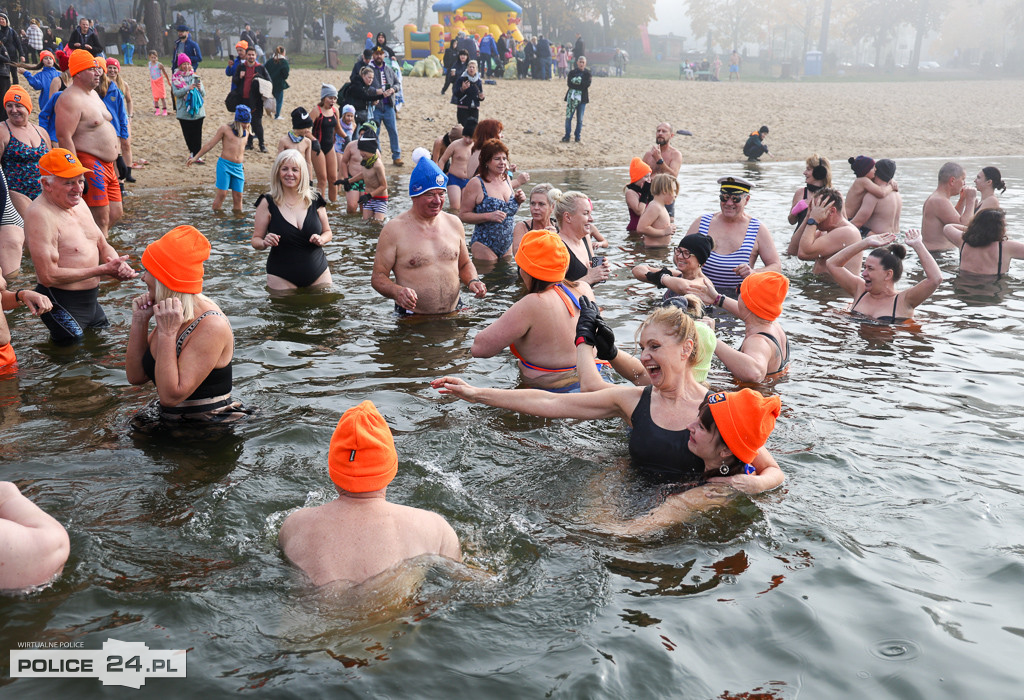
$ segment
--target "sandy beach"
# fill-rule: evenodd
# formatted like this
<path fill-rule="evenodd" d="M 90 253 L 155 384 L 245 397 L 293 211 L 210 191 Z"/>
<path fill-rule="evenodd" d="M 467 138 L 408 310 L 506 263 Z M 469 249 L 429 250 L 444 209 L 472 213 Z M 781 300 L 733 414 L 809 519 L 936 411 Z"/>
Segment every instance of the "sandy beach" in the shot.
<path fill-rule="evenodd" d="M 722 163 L 742 161 L 741 147 L 748 134 L 763 124 L 770 125 L 770 161 L 799 161 L 816 152 L 838 161 L 862 153 L 877 157 L 961 157 L 1018 153 L 1024 140 L 1024 121 L 1018 107 L 1024 83 L 1009 81 L 949 81 L 910 83 L 710 83 L 594 78 L 581 143 L 560 143 L 564 124 L 564 81 L 502 81 L 486 87 L 480 118 L 499 118 L 505 125 L 504 136 L 516 164 L 525 169 L 623 166 L 652 145 L 655 125 L 664 120 L 693 132 L 692 137 L 676 136 L 673 142 L 687 163 Z M 151 164 L 135 172 L 139 187 L 162 187 L 183 181 L 213 184 L 217 148 L 207 165 L 185 169 L 186 149 L 175 116 L 153 117 L 147 69 L 137 66 L 124 69 L 134 99 L 133 144 L 136 159 L 146 158 Z M 398 123 L 402 153 L 409 165 L 414 147 L 427 147 L 455 121 L 455 109 L 440 92 L 441 79 L 407 77 L 404 82 L 405 104 Z M 297 106 L 313 107 L 318 102 L 321 83 L 342 84 L 349 72 L 297 69 L 291 71 L 282 117 Z M 207 139 L 229 116 L 222 103 L 230 85 L 221 61 L 199 68 L 208 89 L 204 135 Z M 269 153 L 247 152 L 247 183 L 267 182 L 277 140 L 289 129 L 291 120 L 263 118 Z M 382 134 L 382 151 L 387 155 L 387 136 Z"/>

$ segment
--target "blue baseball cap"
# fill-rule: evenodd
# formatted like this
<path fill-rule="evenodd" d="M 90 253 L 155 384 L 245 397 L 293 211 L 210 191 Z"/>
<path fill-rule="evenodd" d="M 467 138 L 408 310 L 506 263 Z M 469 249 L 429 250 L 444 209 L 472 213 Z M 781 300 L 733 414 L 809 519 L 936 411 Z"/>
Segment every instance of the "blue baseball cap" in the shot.
<path fill-rule="evenodd" d="M 448 182 L 448 178 L 434 161 L 427 157 L 418 160 L 412 172 L 409 187 L 409 193 L 410 197 L 416 197 L 434 189 L 446 189 Z"/>
<path fill-rule="evenodd" d="M 252 118 L 251 109 L 245 105 L 238 105 L 235 110 L 234 115 L 235 122 L 246 123 L 250 123 Z"/>

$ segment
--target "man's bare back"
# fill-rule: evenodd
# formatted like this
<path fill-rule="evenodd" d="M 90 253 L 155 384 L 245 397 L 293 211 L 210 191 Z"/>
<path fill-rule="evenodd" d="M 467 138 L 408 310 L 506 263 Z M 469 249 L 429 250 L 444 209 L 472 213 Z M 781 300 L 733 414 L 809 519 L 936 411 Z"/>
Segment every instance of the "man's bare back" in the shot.
<path fill-rule="evenodd" d="M 870 193 L 865 193 L 857 217 L 852 223 L 861 229 L 876 233 L 899 232 L 900 220 L 902 205 L 902 196 L 897 192 L 893 191 L 880 198 Z"/>

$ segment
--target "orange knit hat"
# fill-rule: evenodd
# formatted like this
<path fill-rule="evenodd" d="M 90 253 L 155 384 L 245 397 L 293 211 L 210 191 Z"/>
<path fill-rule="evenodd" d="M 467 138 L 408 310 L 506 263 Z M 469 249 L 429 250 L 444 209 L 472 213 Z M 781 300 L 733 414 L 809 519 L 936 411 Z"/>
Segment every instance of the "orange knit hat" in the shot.
<path fill-rule="evenodd" d="M 777 272 L 771 271 L 753 273 L 744 279 L 740 287 L 740 297 L 749 310 L 762 319 L 773 321 L 781 315 L 783 302 L 788 292 L 789 282 L 785 276 Z"/>
<path fill-rule="evenodd" d="M 716 393 L 708 397 L 708 403 L 716 426 L 726 445 L 735 456 L 746 463 L 752 462 L 760 448 L 764 446 L 775 425 L 775 421 L 781 411 L 781 401 L 778 396 L 765 397 L 753 390 L 744 388 L 738 392 Z"/>
<path fill-rule="evenodd" d="M 346 411 L 340 419 L 331 440 L 328 460 L 330 478 L 340 488 L 351 493 L 364 493 L 383 489 L 392 481 L 397 472 L 398 459 L 392 434 L 385 420 L 371 401 L 365 400 L 358 405 Z"/>
<path fill-rule="evenodd" d="M 204 269 L 203 262 L 209 258 L 211 246 L 207 238 L 193 226 L 184 225 L 176 227 L 148 246 L 142 255 L 142 264 L 148 272 L 170 290 L 181 293 L 197 294 L 202 292 Z"/>
<path fill-rule="evenodd" d="M 31 97 L 25 89 L 19 85 L 15 85 L 8 89 L 4 97 L 4 104 L 12 102 L 20 103 L 26 107 L 30 114 L 33 109 L 33 105 Z"/>
<path fill-rule="evenodd" d="M 630 161 L 629 171 L 630 183 L 636 182 L 652 172 L 652 168 L 639 157 L 635 157 Z"/>
<path fill-rule="evenodd" d="M 82 49 L 76 49 L 71 54 L 68 69 L 69 73 L 72 77 L 85 70 L 95 68 L 96 64 L 94 56 L 89 51 Z"/>
<path fill-rule="evenodd" d="M 568 249 L 556 233 L 549 230 L 535 230 L 527 233 L 523 238 L 516 254 L 515 259 L 520 268 L 536 279 L 548 282 L 559 282 L 563 280 L 570 263 Z"/>

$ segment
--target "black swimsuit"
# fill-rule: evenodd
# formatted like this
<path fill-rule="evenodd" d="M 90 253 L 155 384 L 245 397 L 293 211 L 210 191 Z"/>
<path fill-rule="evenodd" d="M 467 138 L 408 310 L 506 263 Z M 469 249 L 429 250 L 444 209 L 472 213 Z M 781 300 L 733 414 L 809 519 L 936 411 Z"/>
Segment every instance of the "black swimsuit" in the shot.
<path fill-rule="evenodd" d="M 327 153 L 333 150 L 335 141 L 338 118 L 334 113 L 333 107 L 329 117 L 320 110 L 320 115 L 314 123 L 313 134 L 318 141 L 323 152 Z"/>
<path fill-rule="evenodd" d="M 567 245 L 566 248 L 569 254 L 570 262 L 564 278 L 569 281 L 577 281 L 585 276 L 590 268 L 590 264 L 585 264 L 576 257 Z M 588 257 L 588 263 L 594 257 L 586 238 L 584 238 L 583 243 L 587 251 Z"/>
<path fill-rule="evenodd" d="M 655 424 L 650 411 L 653 386 L 646 386 L 631 416 L 632 430 L 629 443 L 629 450 L 634 468 L 653 483 L 680 483 L 698 481 L 705 472 L 704 460 L 690 453 L 688 445 L 690 433 L 688 429 L 678 431 L 665 429 Z"/>
<path fill-rule="evenodd" d="M 850 313 L 853 314 L 855 313 L 861 316 L 872 319 L 880 323 L 897 323 L 907 320 L 906 318 L 896 317 L 896 311 L 899 294 L 894 297 L 892 315 L 888 316 L 872 317 L 862 312 L 856 312 L 855 308 L 859 302 L 867 293 L 865 290 L 858 298 L 850 308 Z"/>
<path fill-rule="evenodd" d="M 997 280 L 1001 279 L 1003 273 L 1001 269 L 1002 265 L 1002 241 L 998 241 L 998 257 L 996 275 Z M 960 257 L 962 262 L 962 253 L 963 249 L 966 244 L 962 243 L 960 250 Z"/>
<path fill-rule="evenodd" d="M 229 404 L 232 385 L 232 365 L 230 361 L 225 367 L 212 369 L 192 394 L 184 402 L 223 397 L 223 399 L 214 404 L 208 402 L 192 406 L 169 407 L 161 405 L 162 411 L 170 413 L 185 413 L 206 412 L 223 404 Z M 195 329 L 203 318 L 211 314 L 223 315 L 216 311 L 211 310 L 204 313 L 194 320 L 182 333 L 177 340 L 176 349 L 176 356 L 180 356 L 184 342 Z M 156 362 L 148 343 L 142 359 L 142 368 L 147 377 L 155 383 Z"/>
<path fill-rule="evenodd" d="M 781 373 L 787 368 L 790 360 L 790 345 L 787 336 L 785 351 L 784 351 L 778 340 L 773 336 L 764 332 L 758 332 L 757 334 L 765 337 L 775 345 L 778 350 L 781 357 L 780 365 L 775 371 L 765 373 L 769 377 Z"/>
<path fill-rule="evenodd" d="M 256 201 L 257 207 L 262 199 L 267 202 L 271 217 L 266 232 L 277 234 L 280 238 L 279 244 L 270 248 L 270 253 L 267 260 L 267 273 L 280 277 L 299 287 L 311 286 L 329 266 L 322 246 L 311 243 L 309 239 L 313 235 L 322 233 L 322 226 L 318 213 L 318 209 L 327 205 L 320 193 L 316 193 L 303 221 L 301 230 L 285 218 L 271 196 L 264 194 Z"/>

